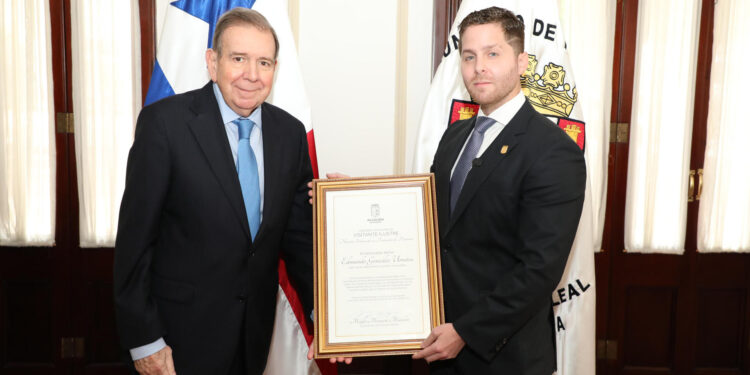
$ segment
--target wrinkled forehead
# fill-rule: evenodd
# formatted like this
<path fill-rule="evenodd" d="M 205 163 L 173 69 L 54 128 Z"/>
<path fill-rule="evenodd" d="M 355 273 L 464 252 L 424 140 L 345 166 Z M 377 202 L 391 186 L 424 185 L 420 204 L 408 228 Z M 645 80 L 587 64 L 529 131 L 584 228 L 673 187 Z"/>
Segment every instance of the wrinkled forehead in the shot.
<path fill-rule="evenodd" d="M 264 58 L 275 59 L 276 53 L 276 47 L 273 35 L 270 30 L 263 30 L 251 24 L 239 24 L 228 27 L 220 37 L 219 48 L 219 53 L 248 54 L 261 54 Z"/>

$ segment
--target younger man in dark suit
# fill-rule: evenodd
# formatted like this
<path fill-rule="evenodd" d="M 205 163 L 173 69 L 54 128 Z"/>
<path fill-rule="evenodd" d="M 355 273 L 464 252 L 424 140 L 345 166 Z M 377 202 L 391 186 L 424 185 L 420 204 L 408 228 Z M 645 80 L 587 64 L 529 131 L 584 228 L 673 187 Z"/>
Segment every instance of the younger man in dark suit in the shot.
<path fill-rule="evenodd" d="M 551 295 L 562 275 L 575 235 L 583 204 L 586 174 L 583 154 L 576 144 L 560 129 L 534 110 L 521 91 L 520 78 L 528 65 L 528 56 L 524 51 L 524 25 L 512 12 L 494 7 L 470 13 L 459 26 L 461 70 L 465 86 L 480 109 L 477 117 L 449 125 L 440 142 L 431 168 L 436 178 L 446 323 L 434 329 L 414 358 L 423 358 L 430 362 L 433 374 L 477 374 L 550 375 L 555 371 L 556 361 Z"/>

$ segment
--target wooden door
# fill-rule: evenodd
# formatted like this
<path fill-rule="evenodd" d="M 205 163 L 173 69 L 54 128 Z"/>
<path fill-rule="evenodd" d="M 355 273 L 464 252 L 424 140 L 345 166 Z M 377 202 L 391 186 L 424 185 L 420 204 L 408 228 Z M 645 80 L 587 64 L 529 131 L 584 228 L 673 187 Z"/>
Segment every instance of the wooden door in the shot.
<path fill-rule="evenodd" d="M 617 141 L 617 132 L 626 136 L 632 108 L 638 5 L 638 0 L 618 0 L 613 81 L 612 121 L 618 125 L 612 127 L 615 142 L 610 144 L 607 212 L 603 253 L 596 255 L 598 292 L 597 301 L 598 374 L 748 374 L 749 343 L 747 306 L 750 299 L 750 254 L 699 254 L 696 250 L 697 216 L 699 201 L 698 190 L 694 191 L 688 204 L 687 235 L 684 255 L 631 254 L 624 251 L 624 226 L 628 147 L 627 136 Z M 691 170 L 701 169 L 704 158 L 713 30 L 714 0 L 702 1 L 691 160 Z"/>
<path fill-rule="evenodd" d="M 714 0 L 702 0 L 698 65 L 697 69 L 691 167 L 695 174 L 696 189 L 688 206 L 686 249 L 684 256 L 629 254 L 624 251 L 624 222 L 628 151 L 628 127 L 632 105 L 638 11 L 638 0 L 617 0 L 615 47 L 613 69 L 613 91 L 611 139 L 609 157 L 607 209 L 602 252 L 595 256 L 597 290 L 596 325 L 598 374 L 748 374 L 750 355 L 749 311 L 750 297 L 750 254 L 700 254 L 696 252 L 699 175 L 704 159 L 711 62 Z M 435 0 L 435 38 L 434 50 L 435 68 L 439 64 L 460 0 Z"/>
<path fill-rule="evenodd" d="M 64 128 L 66 113 L 73 114 L 71 65 L 70 0 L 50 0 L 52 66 L 54 89 L 54 108 L 58 118 L 56 140 L 56 223 L 55 244 L 51 247 L 0 247 L 0 374 L 127 374 L 115 331 L 112 292 L 112 272 L 113 248 L 81 249 L 78 245 L 78 199 L 75 160 L 74 134 Z M 142 83 L 144 99 L 154 60 L 154 3 L 148 0 L 139 0 L 141 23 Z"/>

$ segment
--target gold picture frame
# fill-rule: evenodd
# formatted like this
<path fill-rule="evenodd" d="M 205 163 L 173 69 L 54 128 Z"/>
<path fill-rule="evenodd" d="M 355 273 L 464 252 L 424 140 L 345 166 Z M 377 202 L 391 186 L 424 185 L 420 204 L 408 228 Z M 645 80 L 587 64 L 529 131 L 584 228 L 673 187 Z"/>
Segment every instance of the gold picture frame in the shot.
<path fill-rule="evenodd" d="M 433 328 L 444 323 L 444 317 L 434 174 L 419 174 L 415 175 L 319 180 L 313 180 L 314 281 L 315 287 L 315 358 L 377 356 L 415 353 Z"/>

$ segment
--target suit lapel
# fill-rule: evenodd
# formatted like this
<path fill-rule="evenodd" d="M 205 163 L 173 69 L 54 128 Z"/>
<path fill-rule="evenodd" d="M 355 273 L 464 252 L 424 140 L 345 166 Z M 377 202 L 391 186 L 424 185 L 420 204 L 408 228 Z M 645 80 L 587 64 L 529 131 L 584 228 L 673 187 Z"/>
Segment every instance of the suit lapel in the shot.
<path fill-rule="evenodd" d="M 478 189 L 502 162 L 513 155 L 512 151 L 523 138 L 519 136 L 524 133 L 533 110 L 527 100 L 516 114 L 480 157 L 481 162 L 480 166 L 473 167 L 467 176 L 446 230 L 450 230 L 465 210 L 474 197 Z M 506 147 L 505 152 L 500 152 Z"/>
<path fill-rule="evenodd" d="M 463 124 L 455 124 L 450 126 L 461 126 L 456 135 L 447 140 L 445 146 L 436 159 L 442 161 L 438 163 L 439 169 L 435 171 L 436 175 L 436 191 L 438 207 L 438 212 L 444 214 L 439 217 L 439 229 L 442 234 L 447 233 L 448 225 L 450 218 L 450 185 L 451 171 L 466 140 L 474 127 L 476 120 L 476 116 L 472 119 L 467 121 Z"/>
<path fill-rule="evenodd" d="M 227 197 L 234 212 L 241 224 L 248 238 L 250 238 L 248 219 L 244 207 L 244 202 L 235 165 L 232 156 L 222 118 L 213 91 L 210 81 L 200 92 L 191 105 L 191 110 L 197 115 L 187 124 L 195 137 L 223 191 Z"/>
<path fill-rule="evenodd" d="M 280 131 L 279 126 L 274 126 L 274 117 L 264 102 L 262 105 L 261 120 L 262 118 L 262 135 L 264 162 L 264 186 L 263 217 L 254 243 L 262 239 L 267 231 L 268 223 L 272 222 L 272 216 L 275 211 L 275 206 L 278 201 L 277 197 L 280 192 L 280 183 L 281 177 L 280 173 L 283 160 L 286 154 L 282 149 L 284 134 Z"/>

